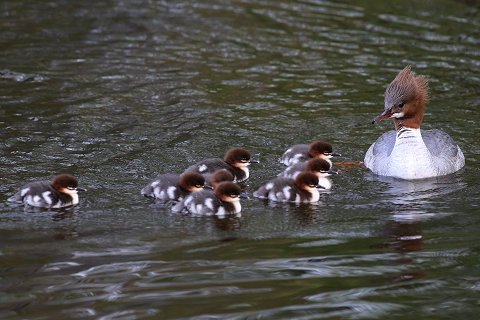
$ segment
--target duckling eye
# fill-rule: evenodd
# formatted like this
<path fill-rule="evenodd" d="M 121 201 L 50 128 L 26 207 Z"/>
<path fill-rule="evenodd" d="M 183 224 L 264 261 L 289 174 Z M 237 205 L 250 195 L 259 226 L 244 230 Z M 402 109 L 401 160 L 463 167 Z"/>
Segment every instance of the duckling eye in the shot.
<path fill-rule="evenodd" d="M 406 103 L 402 101 L 398 106 L 399 108 L 403 108 L 405 104 Z"/>
<path fill-rule="evenodd" d="M 71 190 L 75 190 L 77 188 L 73 186 L 67 186 L 67 189 Z"/>
<path fill-rule="evenodd" d="M 201 188 L 204 186 L 199 184 L 198 184 L 197 183 L 196 188 Z"/>
<path fill-rule="evenodd" d="M 235 198 L 239 196 L 236 194 L 230 194 L 230 197 Z"/>
<path fill-rule="evenodd" d="M 313 188 L 317 185 L 314 184 L 310 184 L 309 186 Z"/>
<path fill-rule="evenodd" d="M 243 158 L 242 157 L 241 162 L 245 163 L 249 161 L 248 160 L 247 158 Z"/>

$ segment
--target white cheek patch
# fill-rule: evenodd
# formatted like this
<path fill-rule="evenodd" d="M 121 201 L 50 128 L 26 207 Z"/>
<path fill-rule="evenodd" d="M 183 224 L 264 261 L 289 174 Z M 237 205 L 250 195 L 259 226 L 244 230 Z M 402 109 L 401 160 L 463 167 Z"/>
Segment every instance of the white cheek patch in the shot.
<path fill-rule="evenodd" d="M 205 164 L 201 164 L 198 168 L 199 172 L 203 173 L 203 172 L 207 171 L 208 168 L 207 167 Z"/>
<path fill-rule="evenodd" d="M 176 187 L 172 186 L 171 186 L 167 188 L 167 194 L 170 199 L 175 199 L 175 195 Z"/>
<path fill-rule="evenodd" d="M 404 117 L 404 112 L 399 112 L 397 113 L 393 113 L 392 116 L 394 118 L 400 118 Z"/>
<path fill-rule="evenodd" d="M 67 194 L 72 195 L 72 196 L 77 194 L 77 190 L 71 190 L 67 188 L 64 188 L 63 191 L 63 193 Z"/>
<path fill-rule="evenodd" d="M 203 187 L 194 187 L 192 191 L 193 192 L 198 192 L 203 190 Z"/>
<path fill-rule="evenodd" d="M 30 190 L 29 186 L 28 188 L 25 188 L 21 190 L 21 197 L 24 197 Z"/>
<path fill-rule="evenodd" d="M 247 162 L 239 162 L 235 163 L 235 166 L 239 168 L 244 168 L 248 166 L 250 164 Z"/>

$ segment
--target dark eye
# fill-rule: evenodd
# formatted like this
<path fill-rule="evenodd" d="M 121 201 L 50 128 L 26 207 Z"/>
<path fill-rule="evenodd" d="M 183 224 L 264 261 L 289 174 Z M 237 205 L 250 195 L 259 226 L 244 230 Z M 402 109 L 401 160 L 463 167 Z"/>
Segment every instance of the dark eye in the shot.
<path fill-rule="evenodd" d="M 403 108 L 405 104 L 405 102 L 401 102 L 398 106 L 399 108 Z"/>
<path fill-rule="evenodd" d="M 67 189 L 71 190 L 75 190 L 76 188 L 73 186 L 68 186 Z"/>
<path fill-rule="evenodd" d="M 202 185 L 197 184 L 196 187 L 198 188 L 202 188 L 204 186 Z"/>
<path fill-rule="evenodd" d="M 231 194 L 230 197 L 235 198 L 239 196 L 236 194 Z"/>
<path fill-rule="evenodd" d="M 248 162 L 248 159 L 247 158 L 243 158 L 242 157 L 241 162 Z"/>

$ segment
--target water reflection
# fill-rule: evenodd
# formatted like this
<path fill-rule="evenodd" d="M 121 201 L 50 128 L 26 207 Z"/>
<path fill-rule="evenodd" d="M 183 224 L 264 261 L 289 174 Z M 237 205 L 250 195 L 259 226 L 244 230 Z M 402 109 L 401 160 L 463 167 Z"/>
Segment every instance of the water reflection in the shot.
<path fill-rule="evenodd" d="M 382 202 L 394 205 L 393 209 L 390 213 L 390 217 L 379 234 L 385 239 L 382 243 L 372 246 L 378 248 L 382 248 L 390 250 L 399 254 L 397 258 L 390 262 L 396 265 L 403 266 L 411 268 L 417 265 L 417 255 L 411 253 L 423 252 L 424 248 L 422 225 L 425 221 L 443 214 L 436 202 L 439 199 L 444 199 L 447 195 L 465 188 L 465 184 L 461 176 L 457 174 L 452 175 L 423 180 L 413 181 L 402 180 L 389 177 L 373 176 L 367 177 L 372 181 L 385 183 L 385 188 L 382 192 L 383 196 Z M 393 283 L 416 280 L 427 277 L 428 270 L 417 270 L 397 273 L 384 279 L 387 285 Z"/>
<path fill-rule="evenodd" d="M 240 230 L 241 228 L 241 221 L 240 216 L 236 215 L 237 216 L 233 216 L 219 217 L 215 216 L 213 217 L 215 224 L 215 225 L 219 230 L 224 231 L 233 231 Z"/>
<path fill-rule="evenodd" d="M 387 239 L 380 247 L 387 248 L 397 252 L 404 253 L 418 251 L 422 250 L 423 243 L 423 239 L 421 225 L 419 221 L 404 221 L 402 220 L 398 221 L 393 219 L 388 221 L 381 234 Z M 405 262 L 411 262 L 410 261 L 403 261 Z"/>
<path fill-rule="evenodd" d="M 77 230 L 75 226 L 64 226 L 62 227 L 56 228 L 54 229 L 54 233 L 52 237 L 55 240 L 70 240 L 78 238 L 78 234 Z"/>
<path fill-rule="evenodd" d="M 67 168 L 84 177 L 98 192 L 89 193 L 74 212 L 47 212 L 28 214 L 0 204 L 1 240 L 0 319 L 69 317 L 74 318 L 161 318 L 165 319 L 236 318 L 398 318 L 410 315 L 426 318 L 434 317 L 432 310 L 450 311 L 445 308 L 445 295 L 463 303 L 464 310 L 477 311 L 478 258 L 475 207 L 478 201 L 478 175 L 473 167 L 478 161 L 474 117 L 478 103 L 478 27 L 476 10 L 453 0 L 448 6 L 430 2 L 411 1 L 401 4 L 380 1 L 335 3 L 330 1 L 157 1 L 45 2 L 5 0 L 0 15 L 3 70 L 0 74 L 0 131 L 4 144 L 0 149 L 2 173 L 1 196 L 16 188 L 18 182 Z M 335 187 L 318 205 L 265 204 L 253 199 L 246 201 L 241 218 L 194 217 L 171 214 L 168 208 L 151 207 L 138 196 L 139 185 L 154 171 L 180 172 L 191 162 L 208 154 L 219 154 L 235 144 L 262 151 L 262 164 L 252 172 L 252 187 L 277 174 L 277 158 L 287 145 L 320 137 L 335 143 L 355 160 L 363 157 L 362 144 L 377 138 L 379 130 L 363 124 L 378 107 L 389 73 L 408 63 L 414 64 L 431 77 L 432 105 L 431 123 L 436 123 L 457 138 L 467 151 L 469 189 L 464 202 L 450 195 L 465 187 L 459 176 L 412 182 L 369 177 L 373 189 L 354 163 L 336 164 L 345 175 L 336 176 Z M 437 217 L 455 209 L 455 236 L 449 220 Z M 424 239 L 433 239 L 432 227 L 444 241 L 436 241 L 434 249 Z M 368 249 L 373 240 L 379 246 Z"/>
<path fill-rule="evenodd" d="M 418 180 L 403 180 L 390 177 L 372 175 L 366 177 L 369 181 L 381 182 L 387 185 L 387 188 L 382 192 L 385 196 L 383 202 L 387 202 L 396 205 L 406 206 L 410 211 L 412 206 L 416 208 L 422 207 L 427 208 L 432 202 L 432 200 L 445 196 L 450 193 L 458 191 L 466 187 L 465 182 L 460 174 L 455 174 L 428 179 Z"/>

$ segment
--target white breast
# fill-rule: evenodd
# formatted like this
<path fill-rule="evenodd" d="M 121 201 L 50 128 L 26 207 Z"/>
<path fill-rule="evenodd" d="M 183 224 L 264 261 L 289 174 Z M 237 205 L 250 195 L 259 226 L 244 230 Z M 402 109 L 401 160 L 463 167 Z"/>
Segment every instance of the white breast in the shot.
<path fill-rule="evenodd" d="M 237 200 L 232 202 L 232 205 L 233 203 L 235 209 L 234 213 L 239 213 L 241 210 L 241 204 L 239 200 L 237 198 Z"/>
<path fill-rule="evenodd" d="M 326 177 L 322 177 L 320 178 L 319 179 L 319 185 L 320 185 L 326 190 L 327 190 L 331 189 L 332 185 L 332 183 L 330 179 Z"/>
<path fill-rule="evenodd" d="M 315 202 L 319 201 L 319 197 L 320 198 L 318 190 L 316 188 L 312 188 L 312 190 L 308 190 L 311 192 L 312 196 L 312 199 L 311 197 L 310 202 Z"/>
<path fill-rule="evenodd" d="M 370 169 L 376 174 L 410 180 L 411 179 L 419 179 L 437 176 L 438 174 L 431 155 L 426 146 L 422 138 L 420 129 L 405 128 L 397 132 L 394 147 L 389 157 L 376 158 Z"/>

